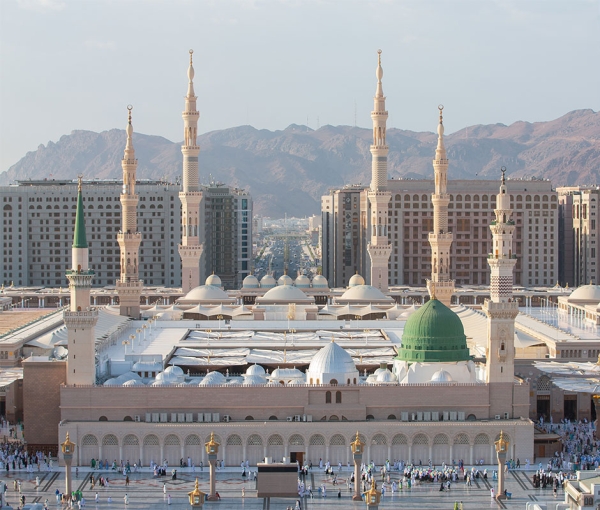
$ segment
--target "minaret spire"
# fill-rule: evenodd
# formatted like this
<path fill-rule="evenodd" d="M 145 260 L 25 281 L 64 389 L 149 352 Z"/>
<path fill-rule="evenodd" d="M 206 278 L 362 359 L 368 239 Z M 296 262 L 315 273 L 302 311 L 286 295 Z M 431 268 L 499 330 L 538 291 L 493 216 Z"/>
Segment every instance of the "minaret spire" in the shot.
<path fill-rule="evenodd" d="M 182 289 L 184 293 L 200 285 L 200 261 L 202 253 L 203 226 L 200 209 L 203 195 L 199 188 L 199 168 L 198 159 L 200 148 L 197 144 L 197 127 L 199 116 L 196 104 L 197 98 L 194 91 L 193 80 L 195 74 L 193 66 L 193 50 L 189 49 L 188 86 L 184 109 L 182 116 L 184 123 L 184 143 L 181 148 L 183 156 L 183 176 L 182 189 L 179 195 L 182 205 L 182 240 L 178 248 L 182 263 Z"/>
<path fill-rule="evenodd" d="M 122 212 L 122 226 L 120 231 L 117 235 L 117 239 L 120 249 L 120 277 L 116 284 L 116 288 L 120 304 L 120 314 L 138 319 L 140 315 L 140 297 L 144 283 L 139 278 L 139 249 L 142 237 L 137 227 L 137 207 L 139 198 L 135 191 L 137 166 L 137 161 L 133 144 L 132 106 L 128 104 L 128 122 L 126 128 L 127 139 L 123 158 L 121 163 L 123 172 L 123 188 L 120 197 Z"/>
<path fill-rule="evenodd" d="M 513 383 L 514 373 L 514 321 L 518 313 L 518 302 L 512 298 L 514 267 L 517 261 L 516 256 L 513 252 L 513 235 L 515 228 L 514 222 L 511 218 L 512 211 L 505 176 L 506 168 L 502 167 L 502 176 L 500 188 L 496 200 L 495 219 L 490 226 L 493 237 L 492 253 L 488 257 L 488 263 L 490 267 L 490 299 L 486 299 L 483 308 L 488 318 L 488 341 L 486 354 L 487 382 L 496 382 Z M 509 411 L 500 409 L 490 413 L 498 414 Z"/>
<path fill-rule="evenodd" d="M 451 305 L 451 298 L 454 292 L 454 282 L 450 277 L 450 250 L 453 239 L 452 233 L 448 231 L 448 206 L 450 199 L 447 189 L 447 179 L 448 161 L 444 144 L 443 105 L 439 105 L 439 122 L 437 130 L 438 138 L 435 156 L 433 161 L 434 175 L 434 192 L 431 197 L 434 211 L 433 230 L 429 235 L 429 241 L 431 246 L 432 256 L 431 265 L 432 269 L 431 278 L 426 281 L 431 299 L 436 298 L 447 306 Z"/>
<path fill-rule="evenodd" d="M 66 272 L 66 276 L 69 281 L 70 299 L 70 309 L 64 311 L 63 316 L 68 334 L 67 384 L 95 384 L 95 328 L 98 318 L 98 312 L 90 307 L 90 299 L 91 285 L 94 273 L 89 267 L 89 250 L 86 236 L 84 210 L 82 191 L 82 176 L 78 180 L 78 190 L 76 214 L 72 248 L 72 268 Z"/>
<path fill-rule="evenodd" d="M 389 148 L 386 143 L 386 128 L 388 113 L 385 108 L 385 98 L 382 85 L 383 71 L 381 64 L 381 50 L 378 50 L 378 62 L 376 71 L 377 85 L 374 100 L 374 109 L 371 113 L 373 125 L 373 143 L 370 148 L 372 156 L 372 177 L 368 196 L 371 208 L 370 214 L 371 218 L 371 235 L 367 250 L 371 260 L 370 283 L 384 292 L 388 290 L 389 280 L 389 273 L 388 266 L 392 248 L 388 236 L 388 205 L 391 199 L 391 194 L 387 189 L 387 159 Z"/>

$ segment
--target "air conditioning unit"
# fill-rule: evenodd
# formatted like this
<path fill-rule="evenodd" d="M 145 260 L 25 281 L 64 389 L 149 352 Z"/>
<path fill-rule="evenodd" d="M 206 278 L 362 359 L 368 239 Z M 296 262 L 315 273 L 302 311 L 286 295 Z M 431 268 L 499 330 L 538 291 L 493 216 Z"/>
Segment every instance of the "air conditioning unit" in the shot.
<path fill-rule="evenodd" d="M 510 414 L 507 412 L 505 412 L 504 415 L 504 419 L 510 419 Z"/>
<path fill-rule="evenodd" d="M 498 420 L 502 419 L 501 418 L 501 415 L 497 414 L 496 416 L 495 414 L 495 419 Z"/>
<path fill-rule="evenodd" d="M 223 418 L 223 422 L 230 422 L 230 415 L 224 415 Z"/>
<path fill-rule="evenodd" d="M 288 422 L 292 422 L 293 421 L 293 417 L 289 416 L 291 417 L 287 417 L 286 419 Z"/>
<path fill-rule="evenodd" d="M 135 415 L 134 417 L 134 421 L 136 422 L 140 422 L 141 420 L 140 415 Z"/>
<path fill-rule="evenodd" d="M 301 422 L 301 415 L 295 415 L 295 421 L 299 422 L 300 420 Z"/>

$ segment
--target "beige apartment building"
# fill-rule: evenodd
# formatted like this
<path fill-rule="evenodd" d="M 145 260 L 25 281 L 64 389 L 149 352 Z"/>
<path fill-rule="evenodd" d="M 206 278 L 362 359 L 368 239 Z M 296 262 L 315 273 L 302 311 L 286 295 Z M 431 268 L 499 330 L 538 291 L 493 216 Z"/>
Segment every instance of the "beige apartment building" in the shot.
<path fill-rule="evenodd" d="M 547 180 L 510 180 L 511 206 L 516 227 L 513 240 L 513 253 L 519 254 L 515 270 L 515 285 L 524 287 L 554 285 L 558 279 L 558 194 Z M 434 190 L 434 180 L 414 180 L 390 179 L 387 188 L 391 193 L 388 218 L 389 224 L 388 230 L 392 251 L 389 263 L 389 286 L 424 285 L 431 274 L 431 248 L 428 236 L 433 230 L 433 206 L 430 198 Z M 451 251 L 450 274 L 457 285 L 490 285 L 487 259 L 492 240 L 489 225 L 493 219 L 498 182 L 485 180 L 449 180 L 447 186 L 450 197 L 448 208 L 448 228 L 454 235 Z M 369 204 L 366 190 L 361 186 L 347 186 L 322 197 L 323 273 L 332 287 L 341 287 L 357 271 L 368 279 L 370 262 L 366 249 L 366 243 L 369 238 Z"/>
<path fill-rule="evenodd" d="M 559 204 L 559 236 L 561 240 L 559 244 L 559 259 L 560 263 L 559 278 L 560 284 L 573 287 L 587 284 L 591 282 L 598 284 L 598 269 L 600 265 L 600 254 L 597 243 L 600 238 L 600 225 L 597 220 L 598 205 L 600 201 L 600 188 L 596 187 L 573 186 L 557 188 Z"/>

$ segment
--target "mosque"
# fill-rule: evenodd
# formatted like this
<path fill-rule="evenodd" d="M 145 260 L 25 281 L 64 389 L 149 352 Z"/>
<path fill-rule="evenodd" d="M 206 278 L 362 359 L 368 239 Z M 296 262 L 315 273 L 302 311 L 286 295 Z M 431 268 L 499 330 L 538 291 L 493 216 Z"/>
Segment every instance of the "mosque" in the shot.
<path fill-rule="evenodd" d="M 489 464 L 495 461 L 494 444 L 502 430 L 509 443 L 509 458 L 533 459 L 534 431 L 529 415 L 530 387 L 525 378 L 514 376 L 515 322 L 519 304 L 513 297 L 513 270 L 515 263 L 509 189 L 503 175 L 496 201 L 492 251 L 489 258 L 492 284 L 481 311 L 463 307 L 449 308 L 454 286 L 449 273 L 449 248 L 453 236 L 448 230 L 447 160 L 441 107 L 435 160 L 434 231 L 430 236 L 433 273 L 427 285 L 431 298 L 420 307 L 400 305 L 387 294 L 387 267 L 391 248 L 386 231 L 389 194 L 384 187 L 387 177 L 386 112 L 382 84 L 383 71 L 379 52 L 374 113 L 373 176 L 370 190 L 372 234 L 368 249 L 372 262 L 369 286 L 359 274 L 352 277 L 345 292 L 333 292 L 324 276 L 264 277 L 247 276 L 240 290 L 224 292 L 218 275 L 212 275 L 200 286 L 197 267 L 201 251 L 195 208 L 202 195 L 192 184 L 197 181 L 196 123 L 192 60 L 184 120 L 185 127 L 183 212 L 184 238 L 179 248 L 184 266 L 184 295 L 172 306 L 141 306 L 137 259 L 141 235 L 137 230 L 135 182 L 136 165 L 130 111 L 124 160 L 123 225 L 118 237 L 121 248 L 121 278 L 117 283 L 119 306 L 90 307 L 93 268 L 89 268 L 82 184 L 78 191 L 71 269 L 68 273 L 71 308 L 64 312 L 64 325 L 42 333 L 29 344 L 29 357 L 23 362 L 25 413 L 29 445 L 35 449 L 57 444 L 67 434 L 77 446 L 73 464 L 88 465 L 92 459 L 177 464 L 182 459 L 208 464 L 203 444 L 214 431 L 224 465 L 239 465 L 242 459 L 254 464 L 266 458 L 304 462 L 351 462 L 350 443 L 358 431 L 366 446 L 366 458 L 380 465 L 388 459 L 419 463 L 483 462 Z"/>

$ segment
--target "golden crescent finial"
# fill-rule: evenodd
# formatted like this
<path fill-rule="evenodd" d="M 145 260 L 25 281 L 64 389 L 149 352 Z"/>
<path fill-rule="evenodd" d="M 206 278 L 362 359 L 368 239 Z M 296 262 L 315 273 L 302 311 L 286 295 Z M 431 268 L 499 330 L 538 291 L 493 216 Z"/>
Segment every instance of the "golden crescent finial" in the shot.
<path fill-rule="evenodd" d="M 128 121 L 130 125 L 131 123 L 132 117 L 132 113 L 133 107 L 130 103 L 128 106 L 127 104 L 128 116 Z"/>
<path fill-rule="evenodd" d="M 501 167 L 502 177 L 502 184 L 504 185 L 506 181 L 505 178 L 505 174 L 507 170 L 505 166 L 503 166 Z"/>
<path fill-rule="evenodd" d="M 192 58 L 194 50 L 192 49 L 189 50 L 190 60 L 190 64 L 192 64 Z"/>
<path fill-rule="evenodd" d="M 443 122 L 443 112 L 444 106 L 443 104 L 439 104 L 438 106 L 439 114 L 439 121 L 441 125 Z"/>
<path fill-rule="evenodd" d="M 82 180 L 83 176 L 82 175 L 78 175 L 78 192 L 80 193 L 82 190 Z"/>

